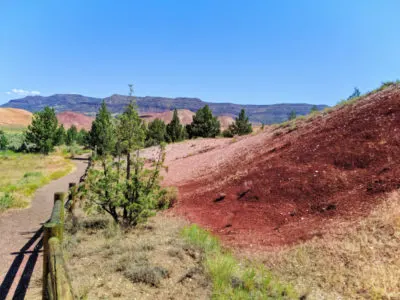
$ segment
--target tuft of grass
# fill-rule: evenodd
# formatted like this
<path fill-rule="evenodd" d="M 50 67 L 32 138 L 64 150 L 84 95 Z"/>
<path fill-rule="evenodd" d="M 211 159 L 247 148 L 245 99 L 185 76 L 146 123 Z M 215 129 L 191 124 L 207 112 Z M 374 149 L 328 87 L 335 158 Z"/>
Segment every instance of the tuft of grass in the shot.
<path fill-rule="evenodd" d="M 8 193 L 4 193 L 3 195 L 0 195 L 0 212 L 5 210 L 11 207 L 14 201 L 12 194 Z"/>
<path fill-rule="evenodd" d="M 167 209 L 172 207 L 177 202 L 178 196 L 178 189 L 175 187 L 173 185 L 162 190 L 161 193 L 158 203 L 158 205 L 157 205 L 159 209 Z"/>
<path fill-rule="evenodd" d="M 153 266 L 147 263 L 141 264 L 131 263 L 125 268 L 124 274 L 128 279 L 134 283 L 143 283 L 148 284 L 152 286 L 158 287 L 163 279 L 169 276 L 169 271 L 164 268 L 157 266 Z"/>
<path fill-rule="evenodd" d="M 205 254 L 204 263 L 213 283 L 213 299 L 295 299 L 299 297 L 290 285 L 284 284 L 276 280 L 268 270 L 261 264 L 257 264 L 246 262 L 244 263 L 239 261 L 228 251 L 222 248 L 218 239 L 205 230 L 196 225 L 186 226 L 182 231 L 182 236 L 190 243 L 201 249 Z"/>

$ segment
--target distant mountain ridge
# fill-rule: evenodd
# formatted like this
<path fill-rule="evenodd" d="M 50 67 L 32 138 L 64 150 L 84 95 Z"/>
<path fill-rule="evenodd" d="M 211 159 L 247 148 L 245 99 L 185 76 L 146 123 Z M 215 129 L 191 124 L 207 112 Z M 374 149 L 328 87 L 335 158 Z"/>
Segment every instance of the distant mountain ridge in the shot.
<path fill-rule="evenodd" d="M 156 97 L 147 96 L 145 97 L 135 97 L 140 113 L 158 113 L 168 111 L 174 109 L 187 109 L 194 112 L 208 104 L 214 114 L 235 117 L 239 114 L 240 110 L 244 108 L 252 122 L 262 122 L 266 124 L 278 123 L 287 119 L 287 115 L 294 109 L 298 115 L 304 115 L 309 113 L 313 105 L 302 103 L 263 105 L 245 105 L 229 103 L 220 103 L 206 102 L 196 98 L 190 98 L 180 97 L 176 98 Z M 29 96 L 19 99 L 14 99 L 0 107 L 7 107 L 24 109 L 33 112 L 41 110 L 46 106 L 54 107 L 57 112 L 71 111 L 87 114 L 85 115 L 94 116 L 100 106 L 102 99 L 74 94 L 57 94 L 50 96 Z M 110 111 L 114 114 L 121 113 L 129 102 L 129 96 L 115 94 L 104 99 Z M 316 105 L 319 110 L 325 109 L 326 105 Z"/>

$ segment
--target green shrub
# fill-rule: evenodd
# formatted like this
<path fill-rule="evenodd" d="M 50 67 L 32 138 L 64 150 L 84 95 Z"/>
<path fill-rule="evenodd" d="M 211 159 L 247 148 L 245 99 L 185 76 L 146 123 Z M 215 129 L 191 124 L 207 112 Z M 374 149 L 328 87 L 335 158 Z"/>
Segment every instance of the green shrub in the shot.
<path fill-rule="evenodd" d="M 0 193 L 0 212 L 5 210 L 11 207 L 12 207 L 14 199 L 13 198 L 12 194 L 7 192 L 2 195 Z"/>
<path fill-rule="evenodd" d="M 178 190 L 177 188 L 172 186 L 173 187 L 168 187 L 164 189 L 160 192 L 160 196 L 158 202 L 158 208 L 161 209 L 167 209 L 172 207 L 176 203 L 178 196 Z"/>
<path fill-rule="evenodd" d="M 234 136 L 232 132 L 228 129 L 224 130 L 222 133 L 223 137 L 228 138 L 232 138 Z"/>
<path fill-rule="evenodd" d="M 8 141 L 6 136 L 4 132 L 1 129 L 0 131 L 0 150 L 6 150 L 8 145 Z"/>

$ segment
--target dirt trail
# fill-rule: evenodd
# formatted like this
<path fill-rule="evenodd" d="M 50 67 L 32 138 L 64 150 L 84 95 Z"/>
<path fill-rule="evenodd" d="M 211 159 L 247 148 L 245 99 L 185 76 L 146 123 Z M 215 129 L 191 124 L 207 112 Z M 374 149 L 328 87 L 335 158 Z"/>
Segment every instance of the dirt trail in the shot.
<path fill-rule="evenodd" d="M 27 209 L 10 211 L 0 215 L 0 300 L 9 298 L 18 299 L 23 299 L 32 274 L 34 272 L 40 272 L 41 268 L 41 256 L 37 255 L 41 247 L 41 228 L 43 223 L 47 221 L 50 216 L 53 205 L 53 195 L 57 192 L 67 192 L 69 182 L 78 182 L 80 177 L 84 174 L 88 161 L 85 159 L 76 159 L 74 162 L 76 166 L 76 170 L 72 173 L 57 180 L 53 181 L 47 185 L 37 190 L 31 206 Z"/>

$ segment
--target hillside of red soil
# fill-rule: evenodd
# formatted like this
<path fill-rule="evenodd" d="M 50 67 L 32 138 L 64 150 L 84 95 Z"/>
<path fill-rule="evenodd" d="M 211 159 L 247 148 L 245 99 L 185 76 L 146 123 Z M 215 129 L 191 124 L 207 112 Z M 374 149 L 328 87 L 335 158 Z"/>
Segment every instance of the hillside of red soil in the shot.
<path fill-rule="evenodd" d="M 28 111 L 22 109 L 8 108 L 0 108 L 0 126 L 11 126 L 26 127 L 31 124 L 32 120 L 32 113 Z"/>
<path fill-rule="evenodd" d="M 290 244 L 322 235 L 328 226 L 368 214 L 385 194 L 400 187 L 400 87 L 391 86 L 383 91 L 372 94 L 352 104 L 343 106 L 329 113 L 320 114 L 308 120 L 301 120 L 286 128 L 267 127 L 259 134 L 231 140 L 227 139 L 189 141 L 185 143 L 175 144 L 168 149 L 167 158 L 168 171 L 165 175 L 164 184 L 179 187 L 179 201 L 173 211 L 186 217 L 192 221 L 209 228 L 226 242 L 238 246 L 257 248 Z"/>
<path fill-rule="evenodd" d="M 67 129 L 74 125 L 76 126 L 78 130 L 83 129 L 87 130 L 87 131 L 91 129 L 91 126 L 94 119 L 93 117 L 90 117 L 80 113 L 70 111 L 66 111 L 57 114 L 57 118 L 59 123 L 65 125 L 63 126 Z"/>
<path fill-rule="evenodd" d="M 167 112 L 157 113 L 147 113 L 140 116 L 141 118 L 147 122 L 150 122 L 157 118 L 162 120 L 166 123 L 170 123 L 172 119 L 173 115 L 173 111 L 165 111 Z M 189 110 L 185 109 L 179 109 L 178 112 L 178 116 L 180 120 L 180 122 L 184 125 L 190 124 L 192 121 L 195 114 L 195 113 Z M 227 129 L 229 125 L 234 122 L 233 118 L 229 116 L 219 116 L 217 117 L 221 124 L 221 130 Z"/>

